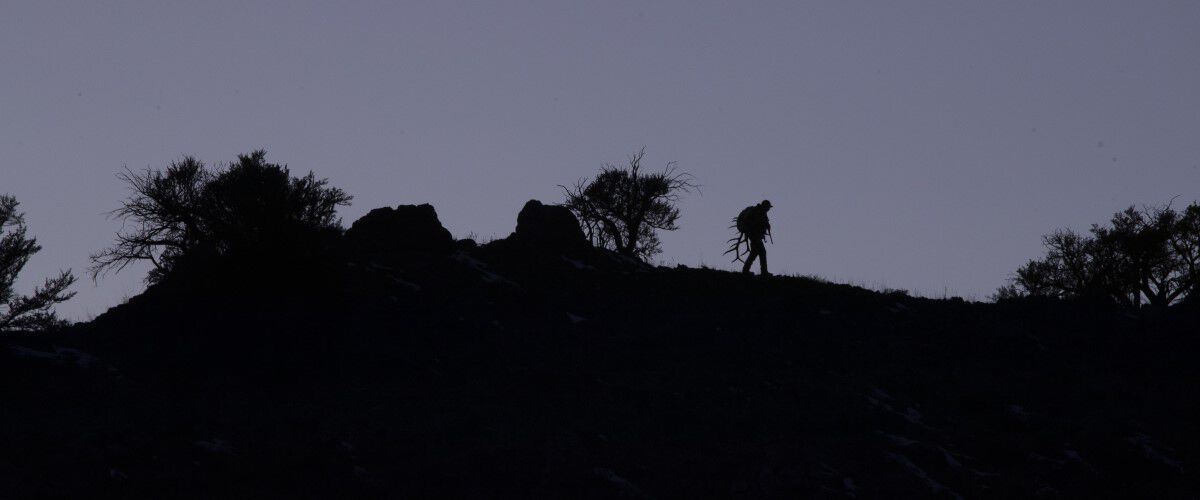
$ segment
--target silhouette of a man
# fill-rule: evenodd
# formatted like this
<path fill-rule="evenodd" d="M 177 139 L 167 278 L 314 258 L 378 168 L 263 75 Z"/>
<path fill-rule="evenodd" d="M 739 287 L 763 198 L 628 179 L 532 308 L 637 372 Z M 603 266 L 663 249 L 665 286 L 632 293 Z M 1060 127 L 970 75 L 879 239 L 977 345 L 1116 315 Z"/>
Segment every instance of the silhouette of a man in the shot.
<path fill-rule="evenodd" d="M 761 276 L 769 276 L 764 240 L 770 233 L 770 223 L 766 213 L 773 207 L 768 199 L 758 204 L 746 208 L 737 216 L 737 229 L 747 238 L 750 250 L 745 260 L 742 273 L 749 274 L 751 266 L 756 257 L 759 261 L 760 271 Z"/>

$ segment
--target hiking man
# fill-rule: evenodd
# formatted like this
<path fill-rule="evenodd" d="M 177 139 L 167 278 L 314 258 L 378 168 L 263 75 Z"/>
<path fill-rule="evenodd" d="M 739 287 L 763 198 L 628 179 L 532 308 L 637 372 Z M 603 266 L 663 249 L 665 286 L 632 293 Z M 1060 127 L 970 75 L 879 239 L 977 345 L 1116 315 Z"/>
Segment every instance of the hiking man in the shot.
<path fill-rule="evenodd" d="M 735 252 L 735 260 L 742 260 L 740 248 L 744 242 L 748 247 L 748 252 L 744 261 L 743 274 L 749 274 L 752 263 L 757 258 L 759 262 L 761 276 L 769 276 L 764 239 L 771 236 L 770 223 L 766 213 L 773 207 L 768 199 L 760 203 L 746 208 L 741 211 L 735 220 L 735 226 L 739 234 L 736 238 L 732 239 L 733 245 L 726 253 Z"/>

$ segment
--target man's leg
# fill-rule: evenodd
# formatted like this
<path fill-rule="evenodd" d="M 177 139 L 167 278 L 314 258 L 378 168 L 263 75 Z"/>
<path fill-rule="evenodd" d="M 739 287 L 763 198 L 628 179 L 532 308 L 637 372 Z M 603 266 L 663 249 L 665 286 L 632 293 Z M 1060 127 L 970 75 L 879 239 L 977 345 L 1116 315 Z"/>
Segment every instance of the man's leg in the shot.
<path fill-rule="evenodd" d="M 751 249 L 752 255 L 756 256 L 759 260 L 760 274 L 767 275 L 765 248 L 762 239 L 752 239 L 751 244 Z M 748 271 L 750 267 L 748 259 L 746 269 Z"/>
<path fill-rule="evenodd" d="M 749 274 L 751 266 L 757 254 L 754 249 L 753 244 L 744 262 L 743 271 L 742 269 L 743 274 Z"/>

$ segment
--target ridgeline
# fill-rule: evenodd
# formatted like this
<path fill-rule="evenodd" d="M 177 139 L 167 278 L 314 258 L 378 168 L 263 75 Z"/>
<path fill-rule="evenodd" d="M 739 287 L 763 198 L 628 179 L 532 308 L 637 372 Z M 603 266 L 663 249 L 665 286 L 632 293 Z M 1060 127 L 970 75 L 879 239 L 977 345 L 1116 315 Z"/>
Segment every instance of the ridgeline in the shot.
<path fill-rule="evenodd" d="M 335 256 L 318 262 L 241 261 L 186 268 L 95 319 L 60 333 L 1 337 L 0 497 L 249 498 L 307 497 L 782 498 L 1195 498 L 1200 492 L 1195 470 L 1200 451 L 1196 310 L 1179 307 L 1141 314 L 1084 302 L 1017 300 L 991 304 L 917 298 L 800 278 L 750 276 L 705 269 L 652 267 L 590 246 L 567 209 L 529 202 L 510 237 L 482 245 L 450 237 L 429 205 L 376 209 L 341 235 Z"/>

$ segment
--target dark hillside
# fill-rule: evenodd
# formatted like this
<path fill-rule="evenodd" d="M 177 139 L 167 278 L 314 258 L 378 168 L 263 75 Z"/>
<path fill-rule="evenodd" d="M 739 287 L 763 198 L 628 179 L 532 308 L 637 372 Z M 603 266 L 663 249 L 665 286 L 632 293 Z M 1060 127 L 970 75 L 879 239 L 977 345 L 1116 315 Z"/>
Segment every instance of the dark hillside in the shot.
<path fill-rule="evenodd" d="M 705 497 L 852 498 L 1194 498 L 1200 494 L 1195 468 L 1200 450 L 1196 313 L 1177 309 L 1137 316 L 1085 303 L 1025 301 L 985 304 L 920 299 L 800 278 L 762 278 L 690 268 L 654 268 L 590 247 L 556 208 L 530 202 L 513 236 L 485 245 L 448 239 L 431 208 L 405 207 L 374 212 L 347 232 L 338 261 L 301 269 L 234 264 L 168 279 L 93 321 L 63 334 L 4 338 L 0 356 L 4 409 L 0 416 L 0 497 L 416 497 L 685 498 Z"/>

